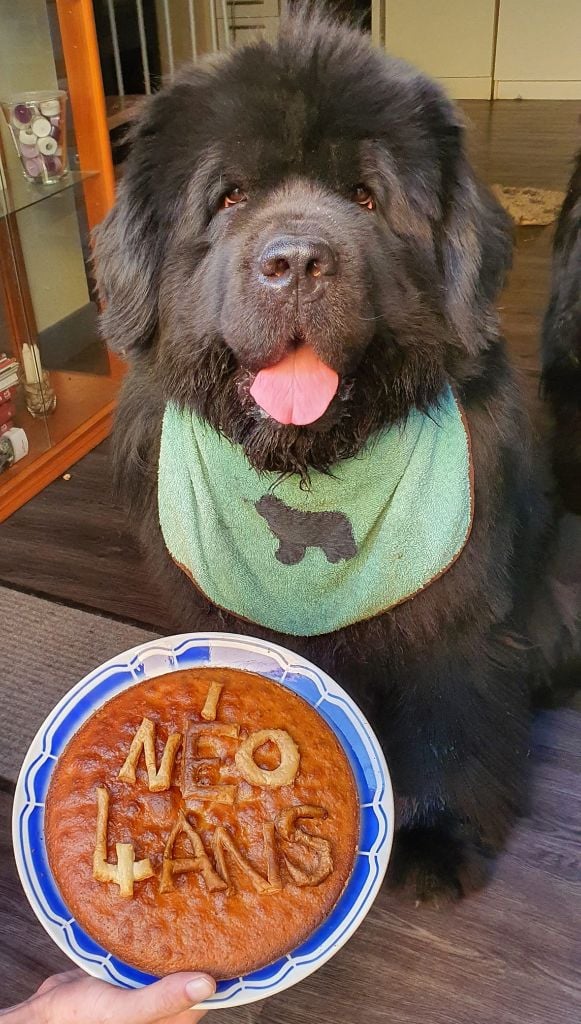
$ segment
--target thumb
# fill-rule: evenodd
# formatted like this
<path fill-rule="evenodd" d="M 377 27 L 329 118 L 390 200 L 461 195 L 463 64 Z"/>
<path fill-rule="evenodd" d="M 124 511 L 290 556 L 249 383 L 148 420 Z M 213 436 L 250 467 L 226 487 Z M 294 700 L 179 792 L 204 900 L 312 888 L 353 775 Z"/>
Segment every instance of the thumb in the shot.
<path fill-rule="evenodd" d="M 123 1014 L 118 1018 L 126 1024 L 155 1024 L 197 1005 L 212 995 L 215 990 L 215 983 L 209 976 L 201 974 L 178 973 L 166 977 L 151 985 L 129 993 L 118 991 L 114 993 L 119 1002 L 119 1009 Z M 192 1016 L 192 1023 L 201 1018 L 202 1014 L 198 1017 Z"/>

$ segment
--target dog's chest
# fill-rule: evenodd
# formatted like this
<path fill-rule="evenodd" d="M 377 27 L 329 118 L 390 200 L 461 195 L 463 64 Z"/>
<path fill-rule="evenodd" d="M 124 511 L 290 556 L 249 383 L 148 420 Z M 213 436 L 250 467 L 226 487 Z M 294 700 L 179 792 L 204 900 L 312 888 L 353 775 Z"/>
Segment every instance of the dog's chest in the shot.
<path fill-rule="evenodd" d="M 196 416 L 168 404 L 164 415 L 158 477 L 159 518 L 164 540 L 171 557 L 213 603 L 239 617 L 282 633 L 307 636 L 326 633 L 381 613 L 413 596 L 445 571 L 461 553 L 470 532 L 473 506 L 469 441 L 462 416 L 449 389 L 430 416 L 413 412 L 405 425 L 378 434 L 357 457 L 338 464 L 330 476 L 313 472 L 310 490 L 304 490 L 295 476 L 282 481 L 274 474 L 258 474 L 248 462 L 242 448 L 227 441 Z"/>

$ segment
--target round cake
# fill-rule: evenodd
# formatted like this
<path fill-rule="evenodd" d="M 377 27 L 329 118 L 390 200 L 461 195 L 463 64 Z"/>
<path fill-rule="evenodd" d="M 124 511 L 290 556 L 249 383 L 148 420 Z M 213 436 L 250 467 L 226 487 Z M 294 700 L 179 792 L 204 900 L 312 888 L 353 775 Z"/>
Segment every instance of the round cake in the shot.
<path fill-rule="evenodd" d="M 79 729 L 59 759 L 53 773 L 45 808 L 45 836 L 50 867 L 70 913 L 97 942 L 127 963 L 157 975 L 183 970 L 203 970 L 221 979 L 241 976 L 268 964 L 299 946 L 328 915 L 346 885 L 355 860 L 359 830 L 359 810 L 356 786 L 348 760 L 332 730 L 314 709 L 286 688 L 259 675 L 226 668 L 177 671 L 131 687 L 108 702 Z"/>

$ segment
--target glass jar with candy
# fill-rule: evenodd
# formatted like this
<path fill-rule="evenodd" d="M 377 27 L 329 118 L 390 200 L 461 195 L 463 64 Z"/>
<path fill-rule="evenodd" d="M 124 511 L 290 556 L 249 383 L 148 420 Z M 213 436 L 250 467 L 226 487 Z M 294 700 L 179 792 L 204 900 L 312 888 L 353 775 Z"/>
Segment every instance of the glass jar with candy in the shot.
<path fill-rule="evenodd" d="M 31 182 L 42 184 L 54 184 L 68 173 L 66 138 L 66 108 L 67 94 L 61 90 L 39 92 L 25 92 L 2 101 L 2 108 L 19 156 L 24 175 Z"/>

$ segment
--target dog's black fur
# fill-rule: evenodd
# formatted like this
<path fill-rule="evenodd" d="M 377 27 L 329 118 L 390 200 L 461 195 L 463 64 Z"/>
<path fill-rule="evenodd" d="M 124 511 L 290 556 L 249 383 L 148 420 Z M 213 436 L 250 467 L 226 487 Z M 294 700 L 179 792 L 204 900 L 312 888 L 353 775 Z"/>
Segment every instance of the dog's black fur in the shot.
<path fill-rule="evenodd" d="M 577 157 L 565 200 L 559 216 L 554 242 L 552 286 L 550 300 L 543 324 L 543 385 L 553 410 L 555 422 L 554 437 L 554 467 L 565 502 L 571 510 L 581 513 L 581 151 Z"/>
<path fill-rule="evenodd" d="M 335 676 L 355 697 L 378 729 L 395 783 L 399 831 L 392 864 L 393 882 L 411 881 L 419 896 L 458 895 L 481 883 L 523 803 L 526 786 L 533 645 L 535 666 L 546 666 L 532 622 L 542 623 L 547 649 L 561 644 L 557 614 L 542 575 L 551 539 L 548 512 L 531 458 L 528 425 L 493 305 L 512 259 L 508 219 L 487 190 L 476 181 L 466 155 L 459 114 L 435 84 L 401 63 L 373 50 L 364 37 L 309 10 L 287 21 L 277 45 L 260 44 L 184 71 L 173 85 L 152 99 L 138 124 L 117 204 L 97 235 L 97 264 L 106 307 L 101 324 L 111 346 L 129 360 L 114 439 L 117 478 L 180 629 L 227 629 L 269 637 L 303 653 Z M 453 382 L 469 423 L 475 476 L 475 516 L 470 540 L 458 561 L 440 580 L 390 613 L 323 637 L 292 639 L 237 620 L 207 603 L 167 555 L 157 519 L 156 478 L 162 413 L 167 399 L 196 410 L 234 441 L 241 442 L 255 467 L 302 474 L 306 486 L 311 468 L 324 469 L 358 451 L 372 432 L 434 402 L 445 380 Z M 341 389 L 326 415 L 311 428 L 283 427 L 259 413 L 247 390 L 256 369 L 276 362 L 299 336 L 341 374 Z M 258 286 L 255 265 L 262 244 L 289 225 L 326 237 L 339 255 L 339 271 L 320 300 L 308 306 L 276 304 Z M 353 189 L 362 183 L 375 195 L 375 211 L 353 202 Z M 221 197 L 238 185 L 249 198 L 234 208 L 221 210 Z"/>

